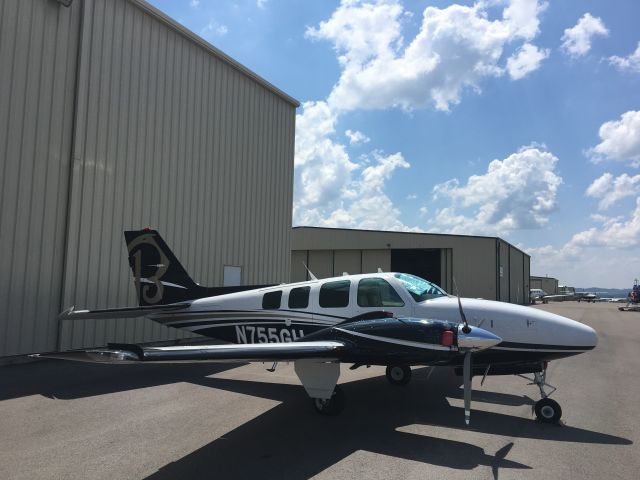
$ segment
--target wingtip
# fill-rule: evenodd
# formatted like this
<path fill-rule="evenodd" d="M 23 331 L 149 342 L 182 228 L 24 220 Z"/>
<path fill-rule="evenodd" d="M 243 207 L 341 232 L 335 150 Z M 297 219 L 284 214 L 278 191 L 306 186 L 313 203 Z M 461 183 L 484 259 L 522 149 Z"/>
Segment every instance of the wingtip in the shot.
<path fill-rule="evenodd" d="M 75 306 L 71 305 L 73 306 L 71 306 L 62 312 L 58 315 L 58 319 L 63 319 L 67 318 L 73 314 Z"/>

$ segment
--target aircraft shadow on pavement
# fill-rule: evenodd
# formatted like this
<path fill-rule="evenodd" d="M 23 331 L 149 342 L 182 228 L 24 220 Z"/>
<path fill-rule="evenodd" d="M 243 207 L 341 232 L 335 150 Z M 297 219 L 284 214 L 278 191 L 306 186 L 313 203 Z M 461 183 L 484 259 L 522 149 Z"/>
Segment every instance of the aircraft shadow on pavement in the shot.
<path fill-rule="evenodd" d="M 359 450 L 455 469 L 470 470 L 482 465 L 491 466 L 494 478 L 498 478 L 499 469 L 528 469 L 532 467 L 506 458 L 513 445 L 509 443 L 493 454 L 475 445 L 440 437 L 404 432 L 397 429 L 411 425 L 429 425 L 466 430 L 462 408 L 451 407 L 445 397 L 454 396 L 459 389 L 459 381 L 451 385 L 445 375 L 432 375 L 429 383 L 417 382 L 404 387 L 391 387 L 383 376 L 342 384 L 348 404 L 339 417 L 325 417 L 316 414 L 310 401 L 300 386 L 202 377 L 197 383 L 203 386 L 281 401 L 279 405 L 175 462 L 170 463 L 147 478 L 153 480 L 180 478 L 201 478 L 218 471 L 221 478 L 277 478 L 306 479 L 318 474 Z M 623 438 L 573 427 L 538 424 L 531 419 L 474 410 L 471 431 L 510 437 L 572 442 L 615 444 L 633 443 Z"/>
<path fill-rule="evenodd" d="M 221 472 L 221 478 L 310 478 L 360 450 L 456 469 L 470 470 L 480 465 L 490 466 L 496 479 L 499 469 L 528 469 L 532 467 L 506 459 L 513 444 L 509 443 L 493 454 L 475 445 L 450 439 L 399 431 L 409 425 L 435 426 L 465 430 L 463 409 L 450 406 L 446 398 L 461 398 L 460 379 L 449 374 L 447 369 L 435 369 L 432 374 L 426 369 L 415 369 L 413 381 L 406 387 L 391 387 L 383 376 L 348 382 L 348 374 L 342 376 L 347 405 L 340 417 L 318 416 L 301 386 L 207 377 L 241 365 L 208 363 L 192 364 L 117 365 L 101 365 L 49 360 L 30 364 L 5 367 L 0 382 L 0 400 L 37 394 L 60 399 L 75 399 L 180 382 L 188 382 L 217 389 L 280 401 L 279 405 L 177 461 L 167 465 L 148 478 L 155 479 L 211 476 L 211 472 Z M 529 438 L 577 443 L 632 444 L 628 439 L 568 426 L 560 427 L 536 423 L 530 418 L 473 410 L 471 431 L 516 438 Z M 532 401 L 527 397 L 495 392 L 474 391 L 474 398 L 486 402 L 512 406 L 529 405 Z"/>
<path fill-rule="evenodd" d="M 32 395 L 42 395 L 46 397 L 67 400 L 102 395 L 106 394 L 200 379 L 204 377 L 243 365 L 239 363 L 228 363 L 222 364 L 210 363 L 188 364 L 135 364 L 105 365 L 57 360 L 44 360 L 25 364 L 3 367 L 0 376 L 0 401 Z"/>

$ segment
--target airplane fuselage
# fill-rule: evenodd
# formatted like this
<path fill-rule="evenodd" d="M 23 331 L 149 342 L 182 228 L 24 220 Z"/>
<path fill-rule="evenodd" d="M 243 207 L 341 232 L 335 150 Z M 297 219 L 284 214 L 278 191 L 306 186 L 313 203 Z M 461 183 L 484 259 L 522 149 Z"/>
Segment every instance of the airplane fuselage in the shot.
<path fill-rule="evenodd" d="M 244 344 L 299 341 L 305 337 L 359 315 L 383 311 L 392 313 L 397 317 L 412 317 L 461 323 L 457 298 L 441 292 L 419 302 L 407 288 L 406 278 L 394 273 L 371 274 L 353 275 L 282 285 L 194 300 L 188 309 L 173 313 L 155 314 L 151 318 L 168 326 L 185 329 L 199 334 L 233 343 Z M 584 352 L 593 348 L 597 341 L 596 333 L 589 327 L 573 320 L 534 308 L 487 300 L 462 298 L 461 302 L 470 325 L 480 327 L 502 338 L 501 344 L 477 355 L 476 364 L 487 364 L 536 362 L 564 357 Z"/>

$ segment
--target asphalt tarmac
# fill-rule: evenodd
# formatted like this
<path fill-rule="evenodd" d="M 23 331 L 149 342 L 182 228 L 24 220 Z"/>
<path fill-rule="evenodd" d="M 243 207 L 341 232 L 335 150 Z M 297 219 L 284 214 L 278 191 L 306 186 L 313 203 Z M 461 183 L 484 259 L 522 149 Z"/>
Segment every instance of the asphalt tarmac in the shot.
<path fill-rule="evenodd" d="M 618 312 L 618 304 L 566 302 L 533 307 L 558 313 L 590 325 L 599 332 L 599 344 L 593 352 L 550 363 L 548 381 L 559 388 L 552 396 L 563 408 L 562 426 L 539 424 L 532 417 L 532 403 L 540 397 L 536 387 L 517 377 L 488 377 L 483 387 L 475 377 L 470 428 L 464 425 L 461 381 L 446 369 L 415 368 L 411 383 L 403 388 L 389 385 L 380 366 L 352 371 L 343 365 L 340 380 L 348 405 L 339 417 L 319 417 L 298 381 L 291 365 L 280 365 L 274 374 L 267 372 L 264 364 L 130 365 L 94 365 L 51 360 L 0 367 L 0 479 L 260 479 L 486 479 L 636 479 L 640 473 L 640 312 Z"/>

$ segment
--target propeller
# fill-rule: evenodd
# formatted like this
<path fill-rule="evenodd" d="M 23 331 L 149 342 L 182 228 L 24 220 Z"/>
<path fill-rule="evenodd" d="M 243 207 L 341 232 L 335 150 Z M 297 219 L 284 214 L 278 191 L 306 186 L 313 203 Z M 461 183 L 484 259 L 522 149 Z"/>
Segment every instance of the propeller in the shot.
<path fill-rule="evenodd" d="M 465 352 L 463 367 L 463 377 L 464 399 L 465 421 L 466 425 L 469 425 L 470 421 L 471 401 L 471 394 L 472 390 L 471 385 L 472 378 L 471 374 L 472 354 L 471 348 Z M 466 319 L 461 302 L 457 285 L 454 277 L 453 279 L 454 285 L 458 302 L 459 310 L 462 321 L 464 325 L 460 330 L 463 334 L 469 334 L 471 330 Z"/>
<path fill-rule="evenodd" d="M 483 350 L 494 346 L 502 342 L 502 339 L 493 333 L 483 329 L 478 326 L 470 327 L 465 316 L 456 284 L 454 278 L 453 282 L 455 287 L 462 324 L 458 326 L 457 345 L 459 352 L 464 354 L 463 365 L 463 379 L 464 395 L 465 421 L 468 426 L 470 419 L 472 384 L 472 352 Z"/>

